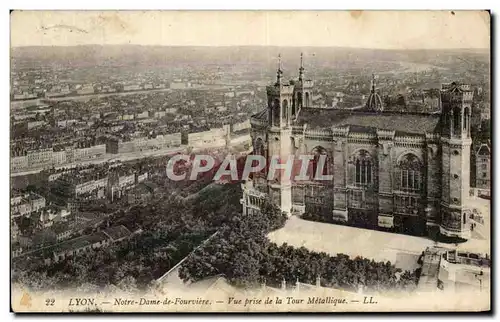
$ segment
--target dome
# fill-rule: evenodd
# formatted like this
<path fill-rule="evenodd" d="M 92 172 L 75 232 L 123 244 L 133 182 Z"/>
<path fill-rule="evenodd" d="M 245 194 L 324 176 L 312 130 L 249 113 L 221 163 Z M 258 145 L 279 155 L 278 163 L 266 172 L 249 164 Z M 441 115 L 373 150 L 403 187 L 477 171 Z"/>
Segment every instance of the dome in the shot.
<path fill-rule="evenodd" d="M 375 84 L 375 75 L 372 74 L 372 85 L 371 92 L 366 103 L 366 109 L 372 111 L 383 111 L 383 104 L 382 100 L 380 96 L 376 91 Z"/>
<path fill-rule="evenodd" d="M 383 111 L 383 105 L 382 100 L 379 94 L 375 92 L 376 93 L 370 93 L 370 94 L 366 103 L 366 107 L 368 110 L 377 111 Z"/>

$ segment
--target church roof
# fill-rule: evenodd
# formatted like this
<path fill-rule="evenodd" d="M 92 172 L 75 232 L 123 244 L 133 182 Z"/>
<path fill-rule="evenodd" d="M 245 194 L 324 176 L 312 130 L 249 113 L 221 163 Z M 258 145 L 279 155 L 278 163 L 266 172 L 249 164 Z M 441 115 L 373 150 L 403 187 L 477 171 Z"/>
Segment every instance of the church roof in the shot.
<path fill-rule="evenodd" d="M 451 82 L 453 83 L 446 84 L 442 84 L 442 90 L 452 92 L 470 92 L 471 90 L 471 88 L 469 84 L 463 84 L 456 82 Z"/>
<path fill-rule="evenodd" d="M 405 133 L 419 134 L 435 132 L 438 128 L 440 114 L 411 113 L 389 112 L 377 112 L 330 109 L 302 108 L 297 121 L 299 125 L 307 124 L 312 128 L 325 128 L 346 126 L 350 126 L 352 131 L 360 132 L 373 131 L 377 129 L 390 130 Z"/>
<path fill-rule="evenodd" d="M 490 151 L 490 147 L 486 144 L 481 144 L 481 145 L 477 151 L 477 155 L 490 155 L 491 149 Z"/>
<path fill-rule="evenodd" d="M 263 110 L 253 115 L 252 118 L 254 118 L 261 121 L 267 121 L 268 119 L 268 113 L 267 109 L 263 109 Z"/>

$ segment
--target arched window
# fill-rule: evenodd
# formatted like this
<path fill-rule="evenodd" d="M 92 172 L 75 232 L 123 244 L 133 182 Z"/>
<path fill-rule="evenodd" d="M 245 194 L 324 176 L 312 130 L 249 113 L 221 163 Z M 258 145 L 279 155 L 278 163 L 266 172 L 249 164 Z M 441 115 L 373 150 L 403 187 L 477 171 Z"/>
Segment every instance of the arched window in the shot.
<path fill-rule="evenodd" d="M 466 130 L 468 129 L 469 123 L 468 125 L 469 121 L 469 109 L 467 106 L 464 110 L 463 121 L 463 129 Z"/>
<path fill-rule="evenodd" d="M 312 161 L 312 178 L 315 178 L 318 170 L 319 163 L 320 157 L 324 158 L 324 162 L 323 167 L 320 173 L 322 175 L 328 175 L 328 164 L 329 162 L 327 153 L 326 149 L 320 146 L 313 149 L 313 153 L 314 157 Z"/>
<path fill-rule="evenodd" d="M 412 154 L 408 154 L 403 157 L 399 163 L 400 173 L 400 181 L 401 189 L 406 190 L 417 191 L 421 189 L 421 177 L 422 165 L 416 156 Z"/>
<path fill-rule="evenodd" d="M 356 160 L 355 177 L 355 181 L 356 183 L 360 183 L 361 181 L 361 167 L 360 163 L 361 163 L 359 159 Z"/>
<path fill-rule="evenodd" d="M 305 107 L 310 107 L 310 97 L 309 92 L 306 92 L 305 95 Z"/>
<path fill-rule="evenodd" d="M 303 104 L 301 103 L 303 103 L 303 99 L 302 92 L 298 92 L 297 95 L 297 108 L 301 108 Z"/>
<path fill-rule="evenodd" d="M 253 155 L 259 155 L 265 157 L 266 157 L 265 145 L 264 144 L 263 140 L 260 138 L 258 138 L 255 142 Z M 252 167 L 257 167 L 259 161 L 255 160 L 253 160 L 252 163 Z M 266 167 L 265 167 L 259 172 L 265 174 L 266 172 Z M 253 177 L 254 174 L 252 172 L 251 176 Z"/>
<path fill-rule="evenodd" d="M 448 127 L 449 125 L 449 117 L 448 113 L 443 113 L 443 122 L 445 127 Z"/>
<path fill-rule="evenodd" d="M 460 123 L 461 119 L 461 112 L 459 107 L 456 107 L 453 112 L 454 113 L 453 115 L 454 119 L 453 121 L 454 131 L 455 133 L 459 133 L 461 129 Z"/>
<path fill-rule="evenodd" d="M 371 183 L 372 179 L 371 181 L 372 170 L 372 166 L 370 161 L 366 161 L 366 181 L 367 183 Z"/>
<path fill-rule="evenodd" d="M 259 155 L 264 156 L 264 147 L 263 140 L 260 138 L 258 138 L 255 143 L 254 150 L 254 155 Z"/>
<path fill-rule="evenodd" d="M 372 183 L 372 161 L 368 153 L 364 149 L 356 156 L 355 165 L 355 185 L 367 185 Z"/>
<path fill-rule="evenodd" d="M 273 123 L 275 126 L 279 126 L 280 122 L 280 103 L 278 99 L 275 99 L 273 103 Z"/>
<path fill-rule="evenodd" d="M 288 117 L 288 102 L 285 98 L 285 100 L 283 100 L 282 110 L 284 111 L 282 113 L 282 117 L 285 121 Z"/>

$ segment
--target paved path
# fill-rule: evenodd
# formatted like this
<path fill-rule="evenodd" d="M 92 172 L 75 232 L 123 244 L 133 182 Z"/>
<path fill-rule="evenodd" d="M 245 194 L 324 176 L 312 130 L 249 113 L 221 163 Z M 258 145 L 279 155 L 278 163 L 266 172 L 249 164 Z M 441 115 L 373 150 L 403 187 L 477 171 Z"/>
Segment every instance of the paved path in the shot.
<path fill-rule="evenodd" d="M 434 245 L 433 241 L 426 238 L 378 231 L 347 226 L 316 222 L 304 220 L 296 216 L 292 216 L 283 228 L 269 234 L 270 240 L 280 245 L 284 243 L 297 247 L 303 246 L 311 250 L 319 252 L 324 252 L 334 255 L 341 253 L 348 255 L 352 257 L 361 256 L 379 261 L 391 261 L 391 263 L 396 263 L 398 253 L 403 252 L 409 254 L 420 255 L 426 247 Z"/>
<path fill-rule="evenodd" d="M 269 234 L 270 240 L 280 245 L 284 243 L 297 247 L 303 246 L 313 251 L 324 252 L 334 255 L 341 252 L 352 257 L 360 256 L 379 261 L 389 261 L 394 264 L 400 254 L 407 254 L 420 255 L 427 247 L 437 246 L 449 249 L 455 249 L 474 252 L 489 253 L 489 240 L 479 239 L 473 239 L 457 245 L 453 244 L 437 243 L 428 238 L 379 231 L 354 227 L 309 221 L 301 219 L 296 216 L 292 216 L 283 228 Z M 401 268 L 409 267 L 412 263 L 402 263 Z"/>

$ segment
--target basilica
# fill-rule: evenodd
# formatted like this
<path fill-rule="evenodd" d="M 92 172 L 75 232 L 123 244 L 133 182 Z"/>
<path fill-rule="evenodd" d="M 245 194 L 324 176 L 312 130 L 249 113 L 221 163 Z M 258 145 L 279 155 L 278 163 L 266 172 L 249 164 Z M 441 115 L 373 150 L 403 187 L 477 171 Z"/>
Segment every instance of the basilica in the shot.
<path fill-rule="evenodd" d="M 441 113 L 405 113 L 384 110 L 384 105 L 373 80 L 370 94 L 364 107 L 356 109 L 328 109 L 312 106 L 311 99 L 315 82 L 305 79 L 302 57 L 297 79 L 289 82 L 284 82 L 281 62 L 278 67 L 276 82 L 267 87 L 267 107 L 251 117 L 251 134 L 254 153 L 266 157 L 277 155 L 281 157 L 306 155 L 323 156 L 327 159 L 321 171 L 326 175 L 332 175 L 334 180 L 320 181 L 311 176 L 311 180 L 295 181 L 279 177 L 270 181 L 265 172 L 257 174 L 243 184 L 242 211 L 249 215 L 259 210 L 263 200 L 268 199 L 289 215 L 301 215 L 314 214 L 323 221 L 391 231 L 445 236 L 449 238 L 467 239 L 471 236 L 466 202 L 469 195 L 470 153 L 471 145 L 470 126 L 473 92 L 469 85 L 454 83 L 442 85 L 440 101 Z"/>

